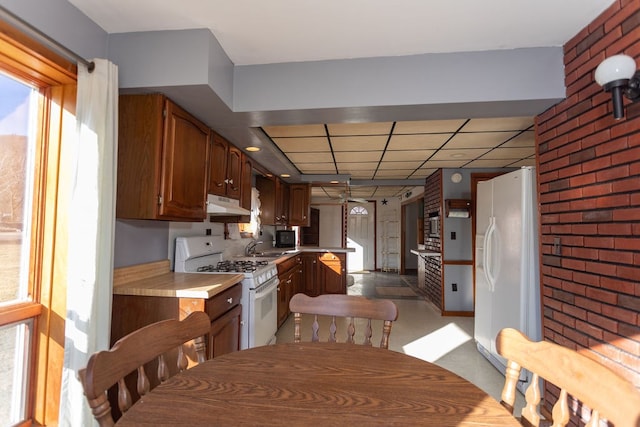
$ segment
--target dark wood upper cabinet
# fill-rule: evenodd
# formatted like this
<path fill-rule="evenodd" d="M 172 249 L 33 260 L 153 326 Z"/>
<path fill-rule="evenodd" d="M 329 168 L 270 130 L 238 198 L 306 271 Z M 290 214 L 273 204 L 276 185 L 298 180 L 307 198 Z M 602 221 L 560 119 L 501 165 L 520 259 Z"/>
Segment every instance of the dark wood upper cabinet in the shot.
<path fill-rule="evenodd" d="M 121 95 L 119 101 L 119 137 L 116 218 L 201 221 L 205 218 L 206 189 L 209 154 L 210 129 L 187 112 L 161 94 Z"/>
<path fill-rule="evenodd" d="M 209 170 L 208 193 L 227 197 L 235 199 L 240 199 L 242 183 L 241 182 L 242 152 L 221 136 L 214 132 L 211 144 L 211 162 Z"/>
<path fill-rule="evenodd" d="M 289 184 L 289 219 L 288 224 L 294 226 L 301 226 L 305 227 L 310 225 L 310 208 L 311 186 L 310 184 Z"/>

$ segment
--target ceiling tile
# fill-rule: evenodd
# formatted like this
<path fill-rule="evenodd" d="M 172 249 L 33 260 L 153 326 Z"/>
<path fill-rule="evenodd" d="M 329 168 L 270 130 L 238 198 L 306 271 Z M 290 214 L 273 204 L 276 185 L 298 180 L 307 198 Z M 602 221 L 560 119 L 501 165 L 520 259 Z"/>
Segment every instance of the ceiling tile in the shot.
<path fill-rule="evenodd" d="M 338 197 L 345 192 L 345 186 L 329 186 L 317 187 L 313 186 L 312 189 L 312 196 L 327 197 Z"/>
<path fill-rule="evenodd" d="M 443 168 L 459 168 L 463 166 L 469 162 L 469 159 L 465 159 L 461 158 L 462 159 L 440 160 L 431 160 L 422 167 L 425 168 L 434 169 Z"/>
<path fill-rule="evenodd" d="M 461 130 L 463 132 L 496 131 L 524 130 L 534 125 L 534 121 L 533 117 L 513 117 L 509 118 L 475 118 L 470 120 Z"/>
<path fill-rule="evenodd" d="M 458 133 L 442 148 L 449 149 L 483 148 L 492 148 L 515 136 L 518 133 L 512 132 L 482 132 L 478 133 Z"/>
<path fill-rule="evenodd" d="M 513 160 L 495 159 L 493 160 L 475 160 L 469 163 L 466 167 L 473 168 L 501 168 L 506 167 L 513 162 Z"/>
<path fill-rule="evenodd" d="M 337 174 L 336 169 L 332 161 L 331 163 L 297 163 L 296 165 L 299 170 L 303 173 L 316 174 Z"/>
<path fill-rule="evenodd" d="M 419 167 L 423 164 L 424 160 L 415 160 L 413 161 L 406 161 L 390 162 L 388 161 L 380 163 L 379 170 L 400 169 L 415 169 Z"/>
<path fill-rule="evenodd" d="M 391 122 L 379 122 L 375 123 L 354 123 L 328 124 L 327 126 L 330 136 L 371 135 L 388 135 L 391 131 L 393 123 Z"/>
<path fill-rule="evenodd" d="M 489 150 L 485 148 L 468 148 L 466 149 L 440 150 L 433 155 L 432 160 L 445 160 L 449 161 L 464 160 L 469 160 L 474 159 L 484 154 Z"/>
<path fill-rule="evenodd" d="M 450 138 L 452 134 L 430 134 L 408 135 L 396 135 L 394 134 L 389 141 L 388 150 L 401 150 L 438 149 Z"/>
<path fill-rule="evenodd" d="M 445 120 L 423 121 L 412 121 L 396 122 L 396 126 L 394 128 L 394 135 L 401 134 L 435 133 L 452 133 L 459 129 L 465 122 L 464 118 L 456 120 Z"/>
<path fill-rule="evenodd" d="M 503 144 L 501 147 L 535 147 L 535 135 L 534 131 L 526 131 L 512 139 Z"/>
<path fill-rule="evenodd" d="M 382 156 L 383 151 L 363 151 L 357 152 L 334 152 L 335 156 L 336 162 L 356 162 L 360 161 L 365 162 L 378 162 Z"/>
<path fill-rule="evenodd" d="M 299 162 L 304 163 L 324 163 L 322 162 L 333 163 L 333 158 L 330 152 L 310 152 L 298 153 L 290 152 L 286 155 L 291 161 L 295 163 Z"/>
<path fill-rule="evenodd" d="M 278 138 L 272 139 L 278 147 L 284 152 L 316 152 L 323 151 L 330 152 L 331 149 L 328 142 L 328 139 L 324 137 L 311 137 L 307 138 Z"/>
<path fill-rule="evenodd" d="M 419 159 L 425 160 L 429 158 L 436 150 L 404 150 L 400 151 L 386 151 L 382 161 L 407 161 Z"/>
<path fill-rule="evenodd" d="M 492 150 L 484 155 L 480 158 L 481 160 L 500 159 L 512 159 L 517 160 L 525 158 L 530 156 L 534 151 L 533 147 L 529 148 L 497 148 Z"/>
<path fill-rule="evenodd" d="M 338 164 L 338 168 L 340 171 L 340 173 L 347 173 L 351 171 L 359 171 L 368 170 L 375 171 L 378 165 L 378 162 L 342 162 Z"/>
<path fill-rule="evenodd" d="M 331 143 L 334 151 L 379 151 L 385 148 L 388 137 L 385 135 L 381 136 L 339 136 L 331 138 Z"/>
<path fill-rule="evenodd" d="M 426 168 L 422 168 L 415 172 L 410 176 L 410 180 L 411 179 L 425 178 L 433 174 L 436 170 L 437 169 Z"/>
<path fill-rule="evenodd" d="M 381 170 L 379 169 L 376 173 L 375 178 L 378 179 L 384 178 L 385 179 L 406 179 L 413 173 L 415 169 L 405 169 L 407 170 L 397 169 Z"/>
<path fill-rule="evenodd" d="M 267 126 L 262 128 L 265 133 L 271 138 L 280 137 L 301 137 L 322 136 L 326 136 L 326 132 L 323 124 L 315 124 L 311 125 L 278 126 Z"/>

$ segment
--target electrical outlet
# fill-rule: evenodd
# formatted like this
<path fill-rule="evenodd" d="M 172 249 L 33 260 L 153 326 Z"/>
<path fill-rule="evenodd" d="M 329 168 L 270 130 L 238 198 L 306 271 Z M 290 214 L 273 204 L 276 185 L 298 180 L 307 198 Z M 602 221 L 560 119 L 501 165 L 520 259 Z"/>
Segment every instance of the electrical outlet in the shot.
<path fill-rule="evenodd" d="M 453 231 L 451 233 L 451 240 L 456 240 L 456 233 L 457 232 Z"/>
<path fill-rule="evenodd" d="M 205 231 L 206 236 L 210 236 L 212 234 L 212 230 L 209 228 L 208 227 Z"/>
<path fill-rule="evenodd" d="M 560 256 L 562 254 L 561 249 L 561 241 L 560 237 L 554 237 L 553 244 L 553 254 L 556 255 Z"/>
<path fill-rule="evenodd" d="M 452 283 L 452 290 L 453 292 L 457 292 L 458 290 L 457 283 Z"/>

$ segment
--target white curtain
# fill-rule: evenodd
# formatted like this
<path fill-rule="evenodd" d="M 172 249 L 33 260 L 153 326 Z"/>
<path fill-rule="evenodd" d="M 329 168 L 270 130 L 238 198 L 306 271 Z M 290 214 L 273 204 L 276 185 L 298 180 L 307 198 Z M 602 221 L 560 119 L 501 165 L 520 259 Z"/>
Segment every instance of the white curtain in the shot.
<path fill-rule="evenodd" d="M 65 348 L 59 419 L 60 426 L 83 426 L 95 424 L 78 379 L 79 370 L 85 367 L 91 354 L 109 347 L 112 293 L 113 249 L 115 218 L 115 192 L 117 171 L 118 67 L 104 59 L 97 59 L 92 74 L 83 66 L 78 66 L 78 85 L 76 110 L 77 130 L 74 153 L 69 212 L 67 313 L 65 335 Z"/>

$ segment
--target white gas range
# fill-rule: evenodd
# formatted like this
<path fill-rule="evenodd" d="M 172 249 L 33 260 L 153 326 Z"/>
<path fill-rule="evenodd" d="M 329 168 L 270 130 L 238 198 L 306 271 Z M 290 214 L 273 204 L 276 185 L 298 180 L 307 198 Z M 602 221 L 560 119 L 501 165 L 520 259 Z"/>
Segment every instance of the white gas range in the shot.
<path fill-rule="evenodd" d="M 277 273 L 277 268 L 274 262 L 250 257 L 236 257 L 224 259 L 223 254 L 225 247 L 225 242 L 223 236 L 197 236 L 193 237 L 180 237 L 176 239 L 174 267 L 175 272 L 182 272 L 202 274 L 221 274 L 230 273 L 235 274 L 242 273 L 245 277 L 242 281 L 242 324 L 240 342 L 241 349 L 271 344 L 275 343 L 275 333 L 277 329 L 277 288 L 279 284 Z"/>

